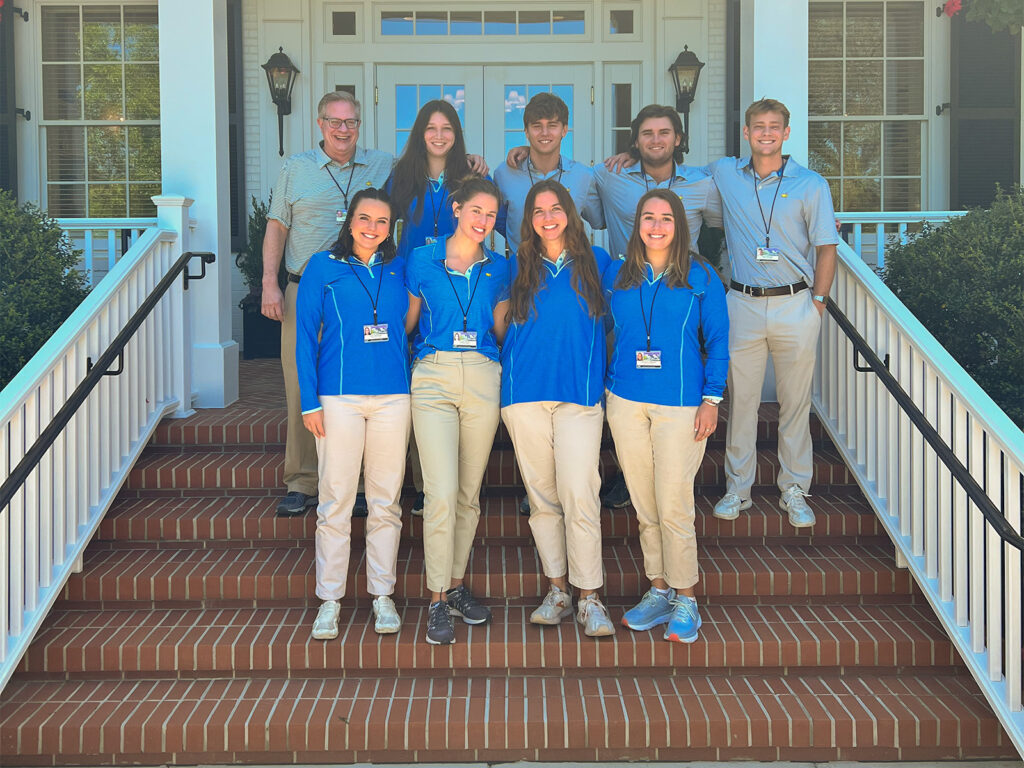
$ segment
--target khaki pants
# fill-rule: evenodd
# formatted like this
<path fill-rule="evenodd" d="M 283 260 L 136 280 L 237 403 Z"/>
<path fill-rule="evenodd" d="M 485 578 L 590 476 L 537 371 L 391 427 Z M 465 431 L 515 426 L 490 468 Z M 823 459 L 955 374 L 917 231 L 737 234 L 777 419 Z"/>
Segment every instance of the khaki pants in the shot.
<path fill-rule="evenodd" d="M 318 461 L 314 436 L 304 426 L 301 413 L 301 403 L 296 360 L 296 304 L 298 285 L 289 281 L 285 290 L 284 313 L 281 330 L 281 361 L 284 378 L 287 407 L 287 431 L 284 468 L 284 481 L 289 491 L 295 491 L 310 495 L 317 494 L 318 477 L 317 473 Z"/>
<path fill-rule="evenodd" d="M 694 479 L 705 452 L 706 440 L 694 441 L 694 424 L 697 407 L 666 406 L 631 401 L 607 392 L 607 413 L 616 451 L 633 505 L 637 512 L 646 576 L 650 580 L 661 578 L 676 590 L 693 587 L 698 581 L 698 566 L 695 528 Z"/>
<path fill-rule="evenodd" d="M 809 289 L 793 295 L 761 298 L 750 297 L 737 291 L 728 291 L 730 365 L 728 373 L 729 413 L 726 436 L 726 490 L 748 500 L 756 473 L 756 447 L 758 411 L 768 354 L 772 355 L 779 404 L 778 451 L 780 470 L 777 480 L 780 491 L 795 483 L 808 493 L 813 475 L 812 444 L 809 427 L 812 383 L 821 318 L 815 307 Z"/>
<path fill-rule="evenodd" d="M 545 574 L 549 579 L 567 576 L 570 583 L 579 589 L 598 590 L 603 584 L 599 491 L 600 487 L 599 462 L 604 416 L 601 405 L 588 407 L 570 403 L 543 401 L 515 404 L 501 408 L 501 414 L 514 444 L 516 458 L 530 501 L 530 525 Z"/>
<path fill-rule="evenodd" d="M 337 600 L 345 596 L 350 552 L 351 518 L 362 463 L 368 512 L 365 536 L 368 593 L 376 596 L 392 594 L 396 580 L 396 562 L 402 526 L 400 499 L 410 427 L 410 397 L 406 395 L 375 395 L 371 396 L 322 396 L 325 438 L 315 439 L 319 458 L 319 500 L 315 538 L 316 594 L 321 600 Z"/>
<path fill-rule="evenodd" d="M 422 469 L 425 499 L 424 516 L 424 551 L 428 590 L 441 593 L 450 588 L 452 581 L 464 578 L 480 514 L 479 495 L 499 419 L 500 393 L 500 364 L 474 352 L 436 352 L 418 361 L 413 370 L 411 384 L 413 425 Z"/>

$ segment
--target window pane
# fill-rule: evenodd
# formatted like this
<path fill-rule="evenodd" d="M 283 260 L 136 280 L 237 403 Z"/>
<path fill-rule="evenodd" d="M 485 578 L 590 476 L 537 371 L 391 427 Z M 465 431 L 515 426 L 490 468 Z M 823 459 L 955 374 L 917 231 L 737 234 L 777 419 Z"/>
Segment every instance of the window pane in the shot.
<path fill-rule="evenodd" d="M 873 176 L 881 174 L 881 122 L 849 122 L 844 125 L 843 144 L 842 172 L 845 177 L 856 176 Z"/>
<path fill-rule="evenodd" d="M 516 11 L 484 11 L 484 33 L 490 35 L 514 35 L 516 32 Z"/>
<path fill-rule="evenodd" d="M 86 64 L 84 68 L 85 88 L 85 118 L 92 120 L 119 120 L 123 118 L 122 90 L 122 79 L 123 69 L 121 64 Z"/>
<path fill-rule="evenodd" d="M 332 13 L 332 36 L 352 36 L 356 34 L 356 16 L 355 12 L 349 11 L 336 11 Z"/>
<path fill-rule="evenodd" d="M 573 141 L 573 131 L 570 130 L 563 139 L 561 146 L 561 154 L 566 157 L 570 158 L 574 158 Z"/>
<path fill-rule="evenodd" d="M 79 9 L 75 7 L 61 7 L 45 6 L 41 9 L 42 61 L 80 61 L 80 32 Z"/>
<path fill-rule="evenodd" d="M 808 139 L 810 168 L 823 176 L 839 176 L 841 172 L 840 159 L 841 134 L 842 124 L 838 122 L 811 122 L 808 127 L 809 133 Z"/>
<path fill-rule="evenodd" d="M 840 179 L 836 178 L 828 178 L 827 181 L 830 189 L 830 193 L 832 198 L 834 207 L 836 211 L 845 211 L 846 209 L 842 202 L 841 191 L 842 183 Z"/>
<path fill-rule="evenodd" d="M 550 90 L 552 94 L 558 97 L 567 105 L 570 116 L 570 125 L 572 122 L 571 118 L 573 111 L 573 86 L 568 84 L 557 84 L 551 86 Z"/>
<path fill-rule="evenodd" d="M 557 35 L 582 34 L 585 32 L 585 15 L 583 11 L 553 11 L 552 15 L 553 21 L 553 33 Z"/>
<path fill-rule="evenodd" d="M 862 211 L 881 211 L 881 204 L 880 183 L 878 179 L 845 179 L 843 183 L 843 204 L 842 209 L 849 212 Z"/>
<path fill-rule="evenodd" d="M 90 217 L 126 217 L 127 211 L 125 183 L 117 184 L 101 184 L 88 186 L 88 205 Z"/>
<path fill-rule="evenodd" d="M 627 127 L 631 124 L 632 117 L 631 84 L 612 84 L 612 98 L 613 110 L 612 125 L 616 127 Z"/>
<path fill-rule="evenodd" d="M 51 182 L 70 181 L 85 181 L 84 156 L 84 128 L 79 126 L 46 126 L 45 130 L 47 179 Z"/>
<path fill-rule="evenodd" d="M 126 107 L 127 119 L 159 119 L 160 98 L 159 87 L 159 64 L 132 64 L 125 67 Z"/>
<path fill-rule="evenodd" d="M 915 176 L 921 174 L 921 122 L 889 122 L 884 125 L 884 166 L 886 175 Z"/>
<path fill-rule="evenodd" d="M 88 178 L 90 182 L 101 181 L 122 181 L 126 179 L 127 169 L 126 165 L 125 128 L 120 126 L 91 126 L 86 129 L 88 155 Z"/>
<path fill-rule="evenodd" d="M 156 215 L 156 207 L 150 198 L 161 193 L 161 185 L 157 183 L 148 183 L 144 184 L 129 184 L 129 206 L 128 217 L 144 217 Z"/>
<path fill-rule="evenodd" d="M 455 35 L 480 35 L 482 32 L 482 13 L 479 11 L 450 11 L 450 34 Z"/>
<path fill-rule="evenodd" d="M 870 3 L 853 2 L 845 4 L 846 10 L 846 57 L 876 57 L 882 55 L 883 27 L 883 3 Z"/>
<path fill-rule="evenodd" d="M 408 130 L 400 130 L 396 132 L 396 144 L 395 155 L 397 156 L 401 154 L 405 147 L 410 133 Z"/>
<path fill-rule="evenodd" d="M 440 10 L 416 11 L 415 29 L 417 35 L 447 35 L 447 12 Z"/>
<path fill-rule="evenodd" d="M 886 114 L 895 115 L 918 115 L 923 114 L 923 74 L 924 64 L 923 60 L 895 60 L 886 62 L 887 81 L 886 86 Z"/>
<path fill-rule="evenodd" d="M 85 190 L 85 184 L 68 185 L 64 184 L 47 184 L 47 212 L 52 217 L 86 217 Z"/>
<path fill-rule="evenodd" d="M 523 85 L 505 85 L 505 115 L 504 126 L 506 130 L 523 130 L 523 111 L 527 102 L 526 93 L 526 87 Z"/>
<path fill-rule="evenodd" d="M 892 2 L 887 5 L 886 42 L 886 55 L 894 57 L 924 57 L 924 4 L 920 2 Z"/>
<path fill-rule="evenodd" d="M 443 94 L 442 98 L 454 107 L 461 122 L 465 123 L 465 85 L 445 85 L 443 88 Z"/>
<path fill-rule="evenodd" d="M 43 84 L 43 119 L 48 120 L 60 120 L 64 119 L 77 120 L 82 119 L 80 68 L 79 64 L 43 64 L 42 68 Z"/>
<path fill-rule="evenodd" d="M 518 28 L 519 34 L 525 35 L 542 34 L 550 34 L 551 30 L 551 15 L 550 11 L 519 11 L 518 16 L 519 24 Z"/>
<path fill-rule="evenodd" d="M 830 61 L 810 60 L 808 64 L 809 70 L 809 87 L 808 94 L 810 115 L 842 115 L 843 79 L 843 63 L 839 61 Z"/>
<path fill-rule="evenodd" d="M 161 179 L 161 155 L 160 132 L 159 126 L 129 126 L 128 131 L 128 178 L 133 181 L 154 181 Z"/>
<path fill-rule="evenodd" d="M 440 99 L 442 94 L 442 85 L 420 85 L 419 90 L 418 107 L 421 107 L 429 101 Z"/>
<path fill-rule="evenodd" d="M 632 34 L 634 31 L 634 12 L 631 10 L 610 10 L 610 34 Z"/>
<path fill-rule="evenodd" d="M 382 35 L 413 35 L 413 15 L 412 11 L 381 11 L 381 31 Z"/>
<path fill-rule="evenodd" d="M 843 54 L 842 44 L 843 28 L 843 7 L 841 3 L 827 2 L 811 2 L 809 6 L 809 57 L 814 58 L 840 58 Z"/>
<path fill-rule="evenodd" d="M 157 7 L 130 6 L 124 8 L 125 38 L 125 58 L 129 61 L 149 61 L 154 62 L 158 60 L 159 40 L 157 24 Z"/>
<path fill-rule="evenodd" d="M 120 61 L 122 57 L 121 10 L 119 6 L 84 6 L 82 10 L 83 30 L 83 55 L 85 61 Z"/>
<path fill-rule="evenodd" d="M 403 129 L 408 130 L 413 124 L 418 109 L 417 96 L 417 89 L 415 85 L 397 85 L 395 94 L 396 98 L 396 127 L 401 130 Z"/>
<path fill-rule="evenodd" d="M 846 115 L 882 115 L 882 61 L 847 61 L 846 66 Z"/>
<path fill-rule="evenodd" d="M 614 132 L 614 151 L 616 154 L 626 152 L 630 149 L 630 132 L 619 130 Z"/>
<path fill-rule="evenodd" d="M 921 200 L 921 184 L 920 179 L 893 179 L 885 178 L 884 209 L 892 211 L 913 211 L 920 210 Z"/>

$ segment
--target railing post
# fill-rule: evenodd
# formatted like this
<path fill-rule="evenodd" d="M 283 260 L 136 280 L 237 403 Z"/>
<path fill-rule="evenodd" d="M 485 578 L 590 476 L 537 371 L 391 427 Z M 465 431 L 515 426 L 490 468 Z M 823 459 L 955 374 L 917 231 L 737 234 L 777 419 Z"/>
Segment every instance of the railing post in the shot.
<path fill-rule="evenodd" d="M 191 312 L 188 292 L 184 290 L 184 278 L 168 289 L 167 300 L 170 304 L 170 322 L 165 331 L 170 352 L 170 370 L 166 372 L 169 378 L 168 391 L 179 401 L 173 417 L 183 418 L 193 414 L 192 401 L 192 343 Z M 160 228 L 176 232 L 178 237 L 171 247 L 169 259 L 162 266 L 165 270 L 184 252 L 189 249 L 189 209 L 193 202 L 190 198 L 174 195 L 160 195 L 152 198 L 158 209 L 158 224 Z"/>

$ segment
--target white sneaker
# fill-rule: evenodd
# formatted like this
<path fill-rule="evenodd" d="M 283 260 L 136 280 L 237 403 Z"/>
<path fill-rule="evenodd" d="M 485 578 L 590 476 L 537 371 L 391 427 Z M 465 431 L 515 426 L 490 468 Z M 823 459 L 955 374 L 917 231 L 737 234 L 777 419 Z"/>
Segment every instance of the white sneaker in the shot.
<path fill-rule="evenodd" d="M 788 512 L 789 523 L 797 528 L 810 527 L 815 524 L 815 516 L 804 498 L 809 495 L 798 484 L 792 484 L 783 491 L 780 500 L 780 507 Z"/>
<path fill-rule="evenodd" d="M 396 607 L 393 600 L 387 595 L 375 597 L 372 603 L 372 608 L 375 619 L 375 631 L 379 634 L 390 634 L 397 633 L 401 626 L 401 620 L 397 612 Z"/>
<path fill-rule="evenodd" d="M 731 492 L 725 494 L 716 504 L 713 511 L 714 517 L 724 520 L 737 520 L 740 510 L 746 510 L 752 506 L 752 501 L 749 499 L 743 500 L 736 494 Z"/>
<path fill-rule="evenodd" d="M 319 640 L 325 640 L 337 638 L 338 633 L 338 625 L 340 609 L 340 603 L 336 600 L 330 600 L 322 602 L 312 628 L 312 638 Z"/>
<path fill-rule="evenodd" d="M 584 626 L 585 635 L 592 637 L 612 636 L 615 632 L 615 628 L 608 615 L 607 610 L 595 593 L 581 599 L 578 604 L 577 621 Z"/>
<path fill-rule="evenodd" d="M 571 595 L 552 584 L 542 603 L 530 616 L 530 623 L 544 625 L 559 625 L 562 619 L 572 615 L 573 611 Z"/>

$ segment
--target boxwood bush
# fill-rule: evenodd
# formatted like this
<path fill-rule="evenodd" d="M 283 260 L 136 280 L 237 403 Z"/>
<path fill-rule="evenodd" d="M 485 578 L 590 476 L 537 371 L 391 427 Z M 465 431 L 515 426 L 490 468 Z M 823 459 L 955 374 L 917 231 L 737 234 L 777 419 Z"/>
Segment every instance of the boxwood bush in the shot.
<path fill-rule="evenodd" d="M 973 210 L 936 228 L 928 228 L 910 242 L 890 248 L 882 276 L 889 287 L 992 398 L 1020 426 L 1024 427 L 1024 188 L 1019 187 L 1009 192 L 999 190 L 991 208 Z"/>
<path fill-rule="evenodd" d="M 20 207 L 8 191 L 0 190 L 0 389 L 4 388 L 88 294 L 85 276 L 76 268 L 82 253 L 73 248 L 56 222 L 30 203 Z"/>

